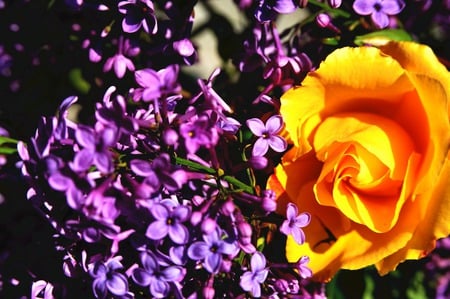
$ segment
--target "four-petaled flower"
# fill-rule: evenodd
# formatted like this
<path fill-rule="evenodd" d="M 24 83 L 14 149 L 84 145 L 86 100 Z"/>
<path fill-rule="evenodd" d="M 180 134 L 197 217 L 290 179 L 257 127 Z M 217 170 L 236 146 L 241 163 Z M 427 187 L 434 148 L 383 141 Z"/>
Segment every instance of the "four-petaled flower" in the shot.
<path fill-rule="evenodd" d="M 180 205 L 173 207 L 169 207 L 163 204 L 156 203 L 151 208 L 151 213 L 156 220 L 149 225 L 146 232 L 146 236 L 154 240 L 160 240 L 168 235 L 173 242 L 177 244 L 186 244 L 189 238 L 189 233 L 187 227 L 181 223 L 187 221 L 190 215 L 190 210 L 188 206 Z"/>
<path fill-rule="evenodd" d="M 389 15 L 395 15 L 401 12 L 401 11 L 405 6 L 404 0 L 356 0 L 353 4 L 353 8 L 358 14 L 363 15 L 371 15 L 371 18 L 376 25 L 381 28 L 388 27 L 389 23 Z"/>
<path fill-rule="evenodd" d="M 122 24 L 123 31 L 129 33 L 133 33 L 137 31 L 142 27 L 145 32 L 154 34 L 158 31 L 157 24 L 157 20 L 154 14 L 154 6 L 152 0 L 128 0 L 126 1 L 122 1 L 118 3 L 119 12 L 125 15 Z"/>
<path fill-rule="evenodd" d="M 184 277 L 184 272 L 182 268 L 178 266 L 171 265 L 164 268 L 161 268 L 160 262 L 152 252 L 143 252 L 141 255 L 141 261 L 143 268 L 135 268 L 132 274 L 133 280 L 139 285 L 144 287 L 148 286 L 151 294 L 156 298 L 166 298 L 171 289 L 169 282 L 172 283 L 177 281 L 181 281 Z"/>
<path fill-rule="evenodd" d="M 85 171 L 93 164 L 103 173 L 111 173 L 113 169 L 113 164 L 111 152 L 108 150 L 117 142 L 117 129 L 114 127 L 105 127 L 98 131 L 94 131 L 89 127 L 80 125 L 75 132 L 75 136 L 78 142 L 82 147 L 84 148 L 76 153 L 73 163 L 74 170 L 79 171 Z"/>
<path fill-rule="evenodd" d="M 229 242 L 222 237 L 223 234 L 221 228 L 216 229 L 208 234 L 203 235 L 203 241 L 198 241 L 193 243 L 188 249 L 188 255 L 190 259 L 197 260 L 203 260 L 203 264 L 206 270 L 211 273 L 217 273 L 219 270 L 223 260 L 223 255 L 232 255 L 237 253 L 238 247 L 236 242 Z"/>
<path fill-rule="evenodd" d="M 310 213 L 302 213 L 298 216 L 298 209 L 296 205 L 292 203 L 288 203 L 286 213 L 287 219 L 281 224 L 280 230 L 283 234 L 288 235 L 292 235 L 295 241 L 299 244 L 304 243 L 305 239 L 305 235 L 302 228 L 308 225 L 311 219 Z"/>
<path fill-rule="evenodd" d="M 252 156 L 261 156 L 265 155 L 270 147 L 277 152 L 284 152 L 287 148 L 287 143 L 285 139 L 277 135 L 280 131 L 282 129 L 283 123 L 282 119 L 280 115 L 273 115 L 267 120 L 265 125 L 259 118 L 252 118 L 247 120 L 246 123 L 249 128 L 254 135 L 258 137 L 258 138 L 254 144 L 252 152 Z"/>
<path fill-rule="evenodd" d="M 107 297 L 108 292 L 115 296 L 120 297 L 125 297 L 128 292 L 128 281 L 125 275 L 118 271 L 123 268 L 122 264 L 120 262 L 121 257 L 117 256 L 117 257 L 110 259 L 106 263 L 100 262 L 95 263 L 89 271 L 89 273 L 94 279 L 92 286 L 95 297 L 99 299 L 103 299 Z"/>
<path fill-rule="evenodd" d="M 262 253 L 257 251 L 253 255 L 250 262 L 251 270 L 246 272 L 241 276 L 240 281 L 240 285 L 243 290 L 251 292 L 252 296 L 257 297 L 261 297 L 261 284 L 266 280 L 269 271 L 266 267 L 266 261 L 265 257 Z"/>

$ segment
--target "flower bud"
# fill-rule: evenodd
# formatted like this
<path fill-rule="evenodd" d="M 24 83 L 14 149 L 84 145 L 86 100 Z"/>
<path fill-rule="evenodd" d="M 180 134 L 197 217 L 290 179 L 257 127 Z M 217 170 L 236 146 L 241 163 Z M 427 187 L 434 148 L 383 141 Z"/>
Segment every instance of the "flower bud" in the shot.
<path fill-rule="evenodd" d="M 333 8 L 337 8 L 341 6 L 342 2 L 342 0 L 328 0 L 328 4 Z"/>
<path fill-rule="evenodd" d="M 174 145 L 177 143 L 178 139 L 178 135 L 176 131 L 170 128 L 169 128 L 165 130 L 164 129 L 163 135 L 163 139 L 165 143 L 165 144 L 170 145 Z"/>
<path fill-rule="evenodd" d="M 205 234 L 208 234 L 212 232 L 216 229 L 217 225 L 216 221 L 214 219 L 207 217 L 209 218 L 204 219 L 201 225 L 202 232 Z"/>

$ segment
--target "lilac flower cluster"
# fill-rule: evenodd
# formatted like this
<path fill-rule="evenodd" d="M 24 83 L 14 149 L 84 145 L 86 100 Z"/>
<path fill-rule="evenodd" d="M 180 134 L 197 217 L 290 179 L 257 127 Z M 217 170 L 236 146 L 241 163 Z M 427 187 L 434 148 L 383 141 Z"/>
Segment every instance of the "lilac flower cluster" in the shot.
<path fill-rule="evenodd" d="M 180 94 L 181 89 L 177 82 L 179 68 L 170 66 L 161 70 L 144 69 L 136 71 L 136 83 L 142 87 L 132 88 L 127 98 L 115 92 L 115 87 L 109 88 L 102 101 L 96 106 L 95 119 L 91 124 L 75 123 L 67 118 L 68 109 L 78 101 L 76 97 L 66 98 L 60 106 L 56 117 L 43 118 L 35 135 L 29 143 L 19 142 L 18 148 L 22 163 L 22 172 L 29 180 L 28 198 L 45 216 L 57 232 L 56 238 L 72 245 L 59 248 L 64 254 L 64 273 L 69 277 L 84 276 L 92 281 L 92 292 L 96 298 L 133 298 L 138 292 L 157 298 L 172 296 L 189 298 L 223 296 L 235 297 L 247 291 L 260 297 L 262 286 L 267 294 L 278 294 L 279 279 L 298 283 L 312 275 L 302 260 L 300 266 L 284 264 L 292 273 L 290 279 L 271 271 L 255 240 L 266 237 L 254 229 L 266 224 L 279 225 L 282 218 L 274 216 L 276 204 L 272 191 L 265 190 L 258 194 L 252 185 L 228 174 L 218 154 L 218 147 L 249 147 L 231 138 L 241 128 L 228 129 L 238 122 L 225 115 L 229 109 L 226 103 L 214 90 L 211 77 L 207 82 L 199 81 L 199 94 L 186 98 Z M 281 128 L 281 118 L 275 115 L 267 120 L 267 134 L 263 124 L 253 118 L 246 123 L 258 138 L 254 146 L 253 156 L 262 157 L 272 146 L 274 153 L 286 150 L 286 142 L 276 134 Z M 280 232 L 293 235 L 300 244 L 305 241 L 301 228 L 309 224 L 308 214 L 297 215 L 297 207 L 290 205 Z M 219 287 L 225 282 L 237 286 L 231 289 Z M 251 272 L 245 272 L 249 260 Z M 66 207 L 70 209 L 64 214 L 60 213 Z"/>

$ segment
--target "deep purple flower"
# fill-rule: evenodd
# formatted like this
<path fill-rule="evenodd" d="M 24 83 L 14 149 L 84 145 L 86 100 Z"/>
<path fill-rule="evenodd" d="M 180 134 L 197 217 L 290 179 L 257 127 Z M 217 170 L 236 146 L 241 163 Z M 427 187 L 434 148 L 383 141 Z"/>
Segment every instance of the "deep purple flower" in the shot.
<path fill-rule="evenodd" d="M 143 268 L 135 268 L 132 274 L 133 280 L 139 285 L 144 287 L 148 286 L 151 294 L 156 298 L 167 298 L 171 289 L 170 283 L 181 281 L 184 277 L 184 272 L 182 268 L 178 266 L 168 266 L 164 268 L 161 268 L 160 262 L 152 252 L 141 252 L 141 261 Z"/>
<path fill-rule="evenodd" d="M 167 67 L 158 71 L 157 72 L 149 68 L 136 71 L 135 74 L 135 81 L 142 87 L 136 88 L 133 92 L 133 100 L 138 101 L 141 99 L 146 102 L 152 101 L 157 99 L 161 97 L 166 97 L 172 94 L 177 94 L 181 91 L 181 87 L 177 81 L 179 69 L 179 65 L 171 65 Z"/>
<path fill-rule="evenodd" d="M 135 174 L 139 176 L 144 177 L 144 183 L 152 188 L 153 192 L 157 191 L 162 185 L 169 191 L 174 191 L 179 189 L 186 180 L 185 170 L 179 169 L 174 169 L 174 166 L 170 162 L 170 158 L 167 154 L 163 153 L 151 162 L 143 160 L 137 159 L 130 161 L 130 168 Z"/>
<path fill-rule="evenodd" d="M 257 297 L 261 297 L 261 285 L 266 279 L 268 275 L 268 270 L 266 267 L 266 261 L 265 257 L 262 253 L 257 251 L 252 255 L 250 263 L 250 270 L 241 275 L 240 284 L 241 288 L 245 291 L 251 292 L 252 296 Z"/>
<path fill-rule="evenodd" d="M 38 281 L 33 282 L 31 290 L 31 299 L 55 299 L 54 295 L 53 294 L 54 286 L 50 283 L 46 281 L 42 280 L 38 280 Z"/>
<path fill-rule="evenodd" d="M 311 219 L 310 213 L 304 213 L 298 214 L 298 209 L 296 205 L 292 203 L 288 203 L 287 208 L 286 214 L 287 218 L 281 225 L 280 230 L 283 234 L 288 235 L 292 235 L 295 241 L 299 244 L 303 244 L 305 240 L 305 235 L 302 228 L 308 225 Z"/>
<path fill-rule="evenodd" d="M 207 115 L 203 115 L 197 118 L 194 122 L 184 123 L 180 125 L 180 134 L 184 139 L 185 147 L 189 153 L 195 153 L 201 147 L 210 148 L 216 145 L 218 141 L 219 137 L 216 127 L 212 125 L 210 120 Z"/>
<path fill-rule="evenodd" d="M 105 263 L 101 262 L 97 262 L 93 265 L 89 271 L 89 273 L 94 279 L 92 287 L 94 294 L 97 299 L 102 299 L 107 298 L 108 293 L 112 294 L 112 295 L 125 298 L 128 292 L 128 281 L 125 275 L 120 272 L 123 267 L 120 261 L 121 257 L 116 257 L 109 260 Z"/>
<path fill-rule="evenodd" d="M 110 173 L 113 169 L 113 164 L 111 152 L 108 150 L 113 146 L 114 146 L 117 140 L 117 128 L 111 127 L 105 127 L 97 131 L 95 131 L 90 127 L 79 125 L 75 133 L 76 139 L 83 148 L 76 153 L 73 163 L 73 169 L 77 171 L 85 171 L 93 164 L 103 173 Z"/>
<path fill-rule="evenodd" d="M 277 135 L 283 127 L 283 123 L 281 115 L 274 115 L 269 118 L 265 125 L 259 118 L 254 118 L 248 119 L 246 123 L 247 125 L 254 135 L 258 137 L 254 145 L 252 153 L 253 156 L 261 156 L 265 155 L 270 147 L 277 152 L 281 152 L 285 151 L 287 147 L 287 143 L 285 139 Z"/>
<path fill-rule="evenodd" d="M 302 256 L 295 264 L 295 268 L 298 272 L 301 277 L 305 279 L 311 277 L 313 273 L 312 273 L 311 269 L 306 266 L 307 262 L 308 264 L 310 260 L 308 256 Z"/>
<path fill-rule="evenodd" d="M 203 265 L 208 272 L 213 273 L 217 273 L 219 270 L 223 260 L 223 255 L 233 255 L 237 253 L 238 247 L 235 242 L 230 242 L 223 238 L 223 234 L 222 229 L 218 228 L 212 232 L 208 234 L 203 234 L 203 241 L 197 241 L 192 244 L 188 249 L 188 257 L 196 261 L 203 260 Z"/>
<path fill-rule="evenodd" d="M 115 127 L 119 129 L 120 136 L 129 135 L 133 132 L 138 131 L 138 125 L 135 119 L 127 114 L 126 107 L 126 102 L 124 97 L 120 95 L 117 95 L 111 100 L 112 94 L 116 91 L 116 87 L 112 86 L 107 89 L 103 98 L 103 103 L 97 103 L 96 108 L 95 115 L 98 121 L 109 127 Z"/>
<path fill-rule="evenodd" d="M 174 41 L 172 45 L 174 50 L 181 56 L 182 56 L 185 63 L 189 65 L 193 64 L 197 58 L 197 53 L 195 48 L 192 42 L 187 38 L 182 39 L 177 41 Z"/>
<path fill-rule="evenodd" d="M 294 12 L 298 7 L 294 0 L 260 0 L 257 8 L 255 12 L 255 18 L 260 22 L 267 22 L 273 20 L 277 14 L 281 13 L 282 14 L 286 14 Z"/>
<path fill-rule="evenodd" d="M 363 15 L 371 15 L 371 18 L 376 25 L 381 28 L 386 28 L 389 24 L 389 15 L 395 15 L 401 12 L 401 11 L 405 6 L 404 0 L 356 0 L 353 4 L 353 8 L 358 14 Z"/>
<path fill-rule="evenodd" d="M 146 233 L 147 237 L 153 240 L 160 240 L 168 235 L 173 242 L 177 244 L 186 244 L 189 239 L 189 232 L 185 225 L 182 223 L 188 220 L 190 216 L 190 207 L 183 205 L 179 205 L 172 208 L 169 207 L 164 204 L 156 203 L 151 208 L 151 213 L 155 219 L 148 227 Z"/>
<path fill-rule="evenodd" d="M 126 70 L 133 71 L 136 69 L 132 61 L 128 58 L 123 55 L 128 51 L 126 47 L 130 47 L 130 43 L 125 41 L 121 35 L 118 42 L 118 48 L 117 53 L 113 56 L 107 59 L 104 65 L 103 70 L 104 72 L 108 72 L 113 68 L 116 75 L 119 79 L 124 77 Z"/>
<path fill-rule="evenodd" d="M 152 0 L 129 0 L 125 1 L 122 1 L 118 3 L 119 12 L 125 15 L 122 24 L 123 31 L 129 33 L 133 33 L 137 31 L 142 27 L 145 32 L 154 34 L 158 31 L 157 25 L 157 21 L 156 17 L 154 13 L 154 6 Z"/>

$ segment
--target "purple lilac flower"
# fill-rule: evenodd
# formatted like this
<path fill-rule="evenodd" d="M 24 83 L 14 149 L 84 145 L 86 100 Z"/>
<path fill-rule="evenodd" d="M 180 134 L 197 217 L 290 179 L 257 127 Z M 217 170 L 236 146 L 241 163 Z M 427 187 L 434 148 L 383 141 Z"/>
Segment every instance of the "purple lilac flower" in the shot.
<path fill-rule="evenodd" d="M 217 273 L 219 270 L 223 260 L 223 255 L 233 255 L 237 253 L 238 247 L 235 242 L 231 242 L 223 238 L 223 233 L 221 229 L 217 227 L 217 229 L 208 234 L 203 234 L 203 241 L 197 241 L 192 244 L 188 249 L 187 253 L 190 258 L 197 261 L 201 260 L 203 261 L 203 265 L 208 272 L 213 273 Z"/>
<path fill-rule="evenodd" d="M 76 138 L 79 144 L 84 148 L 76 153 L 73 163 L 73 169 L 77 171 L 85 171 L 93 164 L 103 173 L 111 173 L 113 169 L 113 164 L 111 152 L 109 150 L 110 147 L 114 146 L 117 140 L 117 128 L 111 127 L 105 127 L 97 131 L 95 131 L 89 127 L 80 125 L 77 129 L 75 133 Z"/>
<path fill-rule="evenodd" d="M 260 0 L 257 8 L 255 14 L 255 18 L 260 22 L 267 22 L 275 19 L 276 15 L 280 13 L 282 14 L 286 14 L 294 12 L 298 7 L 294 0 Z"/>
<path fill-rule="evenodd" d="M 312 273 L 311 269 L 306 266 L 307 262 L 308 264 L 310 260 L 308 256 L 303 256 L 295 263 L 295 267 L 301 277 L 305 279 L 308 278 L 312 277 Z"/>
<path fill-rule="evenodd" d="M 177 94 L 181 91 L 181 87 L 178 82 L 177 77 L 178 79 L 179 65 L 171 65 L 166 68 L 162 69 L 157 72 L 151 69 L 145 69 L 139 70 L 135 72 L 135 81 L 142 87 L 136 88 L 133 92 L 133 100 L 138 101 L 141 99 L 146 102 L 152 101 L 161 97 L 166 97 L 172 94 Z"/>
<path fill-rule="evenodd" d="M 123 31 L 129 33 L 133 33 L 137 31 L 142 27 L 145 32 L 155 34 L 158 29 L 157 24 L 157 20 L 155 14 L 153 2 L 150 0 L 128 0 L 126 1 L 122 1 L 118 3 L 119 12 L 125 15 L 122 24 Z"/>
<path fill-rule="evenodd" d="M 389 15 L 395 15 L 401 12 L 401 11 L 405 6 L 404 0 L 356 0 L 353 4 L 353 8 L 358 14 L 363 15 L 370 15 L 373 21 L 379 28 L 383 28 L 388 27 L 389 23 Z"/>
<path fill-rule="evenodd" d="M 55 299 L 54 295 L 53 294 L 54 286 L 50 283 L 46 281 L 42 280 L 38 280 L 38 281 L 33 282 L 31 290 L 31 299 Z"/>
<path fill-rule="evenodd" d="M 113 56 L 107 59 L 104 65 L 103 71 L 106 72 L 110 71 L 113 67 L 116 75 L 119 79 L 124 77 L 125 73 L 127 69 L 132 72 L 136 69 L 132 61 L 128 58 L 123 55 L 128 50 L 124 47 L 131 45 L 125 42 L 123 37 L 121 35 L 118 42 L 118 49 L 117 53 Z"/>
<path fill-rule="evenodd" d="M 126 298 L 128 293 L 128 281 L 126 276 L 119 271 L 123 268 L 122 264 L 120 262 L 121 257 L 116 257 L 109 260 L 105 263 L 101 262 L 97 262 L 93 265 L 89 271 L 89 273 L 94 279 L 92 287 L 94 294 L 97 299 L 102 299 L 107 298 L 108 293 L 109 293 L 120 298 Z"/>
<path fill-rule="evenodd" d="M 143 287 L 149 287 L 150 293 L 156 298 L 167 298 L 171 290 L 171 286 L 170 283 L 181 281 L 184 277 L 184 272 L 182 268 L 174 265 L 161 268 L 161 261 L 151 252 L 141 252 L 141 261 L 143 268 L 135 268 L 132 274 L 132 279 L 139 285 Z"/>
<path fill-rule="evenodd" d="M 296 205 L 292 203 L 288 203 L 287 208 L 286 214 L 287 218 L 281 225 L 280 230 L 283 234 L 288 235 L 292 235 L 295 241 L 299 244 L 303 244 L 305 240 L 305 235 L 302 228 L 308 225 L 311 219 L 310 213 L 304 213 L 298 214 L 298 209 Z"/>
<path fill-rule="evenodd" d="M 106 92 L 103 99 L 103 103 L 97 103 L 96 108 L 95 115 L 97 120 L 102 123 L 106 126 L 118 128 L 121 137 L 125 135 L 129 136 L 133 132 L 138 131 L 138 125 L 135 119 L 127 114 L 126 109 L 126 104 L 125 100 L 123 96 L 117 95 L 114 99 L 111 99 L 112 94 L 116 91 L 116 87 L 110 86 Z"/>
<path fill-rule="evenodd" d="M 252 156 L 261 156 L 265 155 L 270 147 L 277 152 L 281 152 L 285 151 L 287 147 L 287 143 L 285 139 L 277 135 L 283 127 L 283 123 L 281 115 L 274 115 L 269 118 L 265 124 L 258 118 L 252 118 L 247 120 L 246 123 L 247 125 L 254 135 L 258 137 L 258 138 L 254 144 L 252 152 Z"/>
<path fill-rule="evenodd" d="M 184 170 L 180 169 L 174 169 L 173 165 L 170 162 L 170 158 L 167 154 L 163 153 L 151 162 L 143 160 L 137 159 L 130 161 L 130 168 L 136 175 L 144 177 L 144 181 L 143 182 L 151 188 L 153 192 L 157 191 L 162 185 L 169 191 L 174 191 L 179 189 L 186 180 L 186 175 Z"/>
<path fill-rule="evenodd" d="M 183 205 L 179 205 L 171 208 L 163 204 L 156 203 L 151 208 L 151 213 L 155 219 L 148 227 L 146 233 L 147 237 L 153 240 L 160 240 L 164 238 L 168 235 L 173 242 L 177 244 L 186 244 L 189 239 L 189 232 L 185 225 L 182 223 L 188 220 L 190 216 L 190 207 Z"/>
<path fill-rule="evenodd" d="M 216 127 L 212 125 L 210 120 L 207 115 L 202 115 L 192 122 L 184 123 L 180 125 L 180 134 L 184 139 L 185 147 L 189 153 L 195 153 L 201 147 L 210 148 L 216 145 L 218 141 L 219 137 Z"/>
<path fill-rule="evenodd" d="M 261 285 L 266 279 L 268 275 L 268 270 L 266 267 L 266 260 L 264 255 L 260 252 L 256 252 L 251 256 L 250 266 L 251 264 L 250 270 L 242 274 L 240 281 L 240 285 L 242 289 L 246 291 L 251 292 L 252 296 L 257 297 L 261 297 Z"/>

